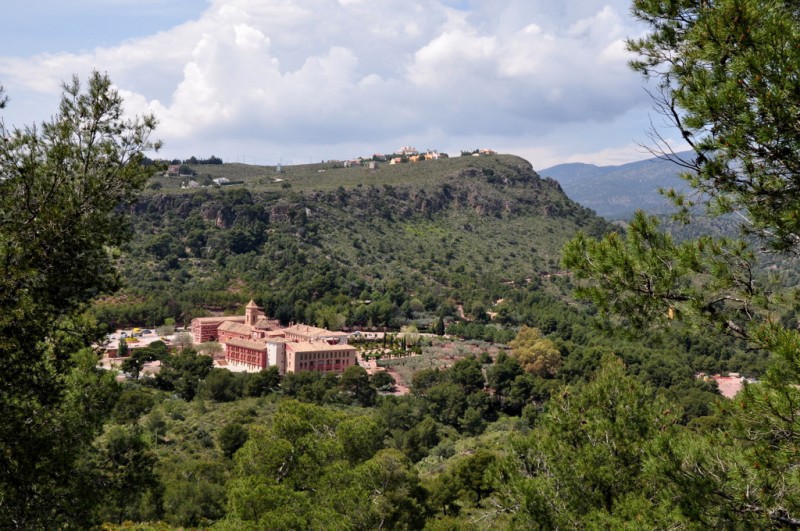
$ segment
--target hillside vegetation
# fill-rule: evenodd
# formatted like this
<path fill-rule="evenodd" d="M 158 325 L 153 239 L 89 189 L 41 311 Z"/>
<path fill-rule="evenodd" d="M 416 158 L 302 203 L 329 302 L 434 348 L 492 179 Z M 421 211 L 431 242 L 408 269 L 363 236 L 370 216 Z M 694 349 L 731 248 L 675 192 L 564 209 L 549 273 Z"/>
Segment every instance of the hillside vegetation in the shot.
<path fill-rule="evenodd" d="M 694 377 L 696 371 L 740 370 L 755 376 L 764 368 L 764 357 L 741 351 L 733 341 L 703 337 L 687 329 L 636 337 L 602 334 L 592 308 L 570 297 L 571 276 L 560 270 L 560 249 L 578 230 L 598 236 L 616 228 L 566 197 L 556 181 L 540 178 L 522 158 L 504 155 L 382 167 L 377 172 L 363 168 L 290 168 L 283 182 L 263 182 L 259 176 L 232 186 L 180 189 L 180 178 L 157 177 L 162 186 L 143 195 L 130 211 L 134 227 L 132 244 L 118 257 L 128 287 L 94 306 L 99 321 L 111 324 L 158 324 L 171 317 L 180 323 L 207 313 L 241 313 L 243 304 L 253 297 L 270 316 L 328 327 L 412 328 L 441 334 L 445 323 L 449 337 L 416 336 L 414 349 L 358 342 L 360 354 L 375 356 L 412 390 L 407 396 L 390 396 L 379 379 L 354 366 L 342 375 L 305 372 L 280 376 L 274 368 L 250 375 L 211 368 L 211 360 L 190 350 L 159 354 L 163 369 L 157 377 L 127 379 L 106 431 L 96 442 L 99 454 L 117 467 L 107 474 L 121 486 L 93 518 L 107 523 L 160 522 L 154 526 L 287 529 L 418 529 L 477 529 L 490 519 L 497 528 L 534 527 L 537 512 L 517 509 L 532 448 L 561 467 L 578 466 L 589 480 L 574 479 L 566 485 L 571 505 L 582 506 L 587 483 L 593 505 L 609 492 L 620 498 L 633 496 L 647 484 L 646 462 L 662 463 L 663 454 L 642 452 L 652 441 L 691 429 L 712 430 L 721 422 L 712 414 L 716 385 Z M 617 418 L 631 419 L 629 427 L 609 438 L 605 426 Z M 209 180 L 232 169 L 223 165 L 196 171 L 214 171 Z M 567 443 L 561 433 L 578 434 Z"/>
<path fill-rule="evenodd" d="M 598 236 L 611 226 L 567 197 L 555 181 L 540 178 L 525 160 L 508 154 L 381 166 L 376 170 L 315 165 L 287 169 L 277 184 L 256 176 L 259 168 L 230 165 L 196 167 L 198 172 L 215 172 L 209 177 L 250 173 L 243 184 L 181 190 L 179 177 L 158 177 L 161 187 L 144 194 L 131 211 L 135 229 L 134 241 L 122 260 L 128 285 L 123 294 L 100 305 L 101 319 L 109 323 L 152 324 L 170 316 L 182 323 L 210 311 L 232 311 L 253 296 L 271 314 L 280 318 L 332 326 L 398 326 L 417 318 L 424 328 L 436 314 L 453 315 L 460 304 L 470 317 L 481 317 L 510 292 L 558 271 L 560 246 L 579 229 Z"/>

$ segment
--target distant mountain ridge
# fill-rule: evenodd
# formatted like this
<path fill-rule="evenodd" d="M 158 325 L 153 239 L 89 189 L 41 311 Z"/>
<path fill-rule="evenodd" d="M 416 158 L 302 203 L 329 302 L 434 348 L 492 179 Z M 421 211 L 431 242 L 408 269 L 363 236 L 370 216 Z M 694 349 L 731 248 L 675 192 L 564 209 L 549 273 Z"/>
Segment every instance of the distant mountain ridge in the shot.
<path fill-rule="evenodd" d="M 685 183 L 679 176 L 681 168 L 671 161 L 658 158 L 651 159 L 615 166 L 599 166 L 582 163 L 570 163 L 557 165 L 537 172 L 542 176 L 556 179 L 570 198 L 607 219 L 628 219 L 638 208 L 653 214 L 662 214 L 672 210 L 670 203 L 658 192 L 659 188 L 685 189 Z"/>

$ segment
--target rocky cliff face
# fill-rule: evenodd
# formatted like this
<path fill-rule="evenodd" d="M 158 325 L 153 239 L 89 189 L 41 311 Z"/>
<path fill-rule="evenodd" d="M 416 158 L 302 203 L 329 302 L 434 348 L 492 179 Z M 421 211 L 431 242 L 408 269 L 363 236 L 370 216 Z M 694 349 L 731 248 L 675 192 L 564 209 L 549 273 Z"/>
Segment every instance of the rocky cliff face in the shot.
<path fill-rule="evenodd" d="M 203 189 L 143 196 L 132 208 L 132 215 L 150 217 L 177 216 L 181 218 L 198 217 L 208 224 L 223 230 L 231 229 L 239 224 L 255 221 L 274 226 L 302 223 L 308 218 L 329 217 L 328 223 L 335 224 L 337 219 L 353 218 L 365 222 L 376 219 L 397 222 L 419 219 L 430 220 L 453 213 L 469 214 L 483 218 L 499 220 L 527 216 L 550 218 L 584 216 L 583 208 L 567 198 L 557 181 L 549 178 L 543 179 L 522 159 L 513 158 L 512 162 L 493 167 L 467 167 L 438 176 L 429 183 L 417 182 L 407 184 L 360 184 L 324 191 L 250 191 L 241 187 Z"/>

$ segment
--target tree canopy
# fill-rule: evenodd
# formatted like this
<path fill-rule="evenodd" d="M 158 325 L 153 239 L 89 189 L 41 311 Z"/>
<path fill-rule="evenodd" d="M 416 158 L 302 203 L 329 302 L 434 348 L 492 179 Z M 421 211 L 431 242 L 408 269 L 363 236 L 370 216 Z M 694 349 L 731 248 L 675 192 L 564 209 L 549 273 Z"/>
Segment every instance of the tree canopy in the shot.
<path fill-rule="evenodd" d="M 99 337 L 93 323 L 82 315 L 95 296 L 112 291 L 118 284 L 112 251 L 126 236 L 120 206 L 132 200 L 154 170 L 141 166 L 145 151 L 159 147 L 149 137 L 156 124 L 155 117 L 125 118 L 121 99 L 108 77 L 93 72 L 84 90 L 77 77 L 64 86 L 58 114 L 48 122 L 19 129 L 0 127 L 0 230 L 0 405 L 5 415 L 0 427 L 0 520 L 21 528 L 53 527 L 85 520 L 85 502 L 75 503 L 80 488 L 70 470 L 83 448 L 89 447 L 113 401 L 114 387 L 110 376 L 96 373 L 94 356 L 83 350 Z"/>
<path fill-rule="evenodd" d="M 579 291 L 621 326 L 639 330 L 659 326 L 700 328 L 708 333 L 732 335 L 772 361 L 761 382 L 747 386 L 730 407 L 722 406 L 722 428 L 717 436 L 698 436 L 687 431 L 661 448 L 659 476 L 683 516 L 712 527 L 800 527 L 800 509 L 796 503 L 798 490 L 796 434 L 800 428 L 796 414 L 800 376 L 800 334 L 795 323 L 779 318 L 791 304 L 788 291 L 759 271 L 759 256 L 767 252 L 791 259 L 800 249 L 800 14 L 797 3 L 782 0 L 633 0 L 633 14 L 650 26 L 650 33 L 627 44 L 639 57 L 631 66 L 658 83 L 657 108 L 671 120 L 695 152 L 691 160 L 666 153 L 684 166 L 691 192 L 685 196 L 670 190 L 666 192 L 679 208 L 678 218 L 688 224 L 700 205 L 711 215 L 736 214 L 744 239 L 702 237 L 679 243 L 659 230 L 657 219 L 638 213 L 624 234 L 612 234 L 598 240 L 579 235 L 565 247 L 562 260 L 580 282 Z"/>
<path fill-rule="evenodd" d="M 544 377 L 554 377 L 562 364 L 561 355 L 553 342 L 543 337 L 538 329 L 523 325 L 514 340 L 509 343 L 512 349 L 512 354 L 519 362 L 525 372 Z"/>
<path fill-rule="evenodd" d="M 625 238 L 613 233 L 599 242 L 580 236 L 567 245 L 563 261 L 580 278 L 595 279 L 583 291 L 607 312 L 621 316 L 633 324 L 668 320 L 712 323 L 733 335 L 765 345 L 762 326 L 773 321 L 777 295 L 755 271 L 759 252 L 796 254 L 800 246 L 800 127 L 800 89 L 797 72 L 800 67 L 800 22 L 796 4 L 778 0 L 660 1 L 634 0 L 633 14 L 651 26 L 649 35 L 628 42 L 629 49 L 640 55 L 632 64 L 633 68 L 658 81 L 657 107 L 670 118 L 696 153 L 692 160 L 677 159 L 687 170 L 684 176 L 693 190 L 687 197 L 673 191 L 666 191 L 680 209 L 679 218 L 688 223 L 696 206 L 703 204 L 711 215 L 736 213 L 745 235 L 759 237 L 743 241 L 705 237 L 679 244 L 659 231 L 655 220 L 639 213 L 632 223 Z"/>
<path fill-rule="evenodd" d="M 770 248 L 784 251 L 796 249 L 800 241 L 800 131 L 797 118 L 800 113 L 800 13 L 796 2 L 789 0 L 634 0 L 632 10 L 635 17 L 650 25 L 651 31 L 644 37 L 628 41 L 628 48 L 639 56 L 632 64 L 633 68 L 658 82 L 657 102 L 660 111 L 669 118 L 694 151 L 694 159 L 680 161 L 688 170 L 685 177 L 695 192 L 689 199 L 673 195 L 682 207 L 691 207 L 698 203 L 707 205 L 713 213 L 739 212 L 747 229 L 761 237 Z"/>

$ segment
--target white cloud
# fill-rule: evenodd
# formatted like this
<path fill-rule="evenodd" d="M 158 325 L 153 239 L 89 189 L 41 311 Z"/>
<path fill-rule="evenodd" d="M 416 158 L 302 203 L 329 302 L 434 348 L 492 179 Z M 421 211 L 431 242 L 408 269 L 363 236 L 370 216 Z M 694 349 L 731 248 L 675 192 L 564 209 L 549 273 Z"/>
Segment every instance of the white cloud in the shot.
<path fill-rule="evenodd" d="M 363 146 L 364 153 L 392 149 L 413 138 L 436 145 L 532 144 L 546 139 L 566 123 L 610 123 L 646 103 L 637 76 L 627 70 L 624 38 L 640 31 L 626 16 L 628 1 L 614 0 L 605 5 L 583 0 L 563 4 L 533 0 L 475 1 L 451 7 L 447 1 L 411 2 L 395 0 L 212 0 L 202 15 L 166 31 L 83 53 L 52 53 L 29 57 L 0 56 L 0 78 L 11 95 L 24 92 L 31 101 L 55 98 L 60 81 L 76 73 L 84 77 L 92 68 L 107 72 L 126 97 L 127 107 L 134 112 L 155 111 L 160 121 L 159 136 L 165 140 L 167 149 L 220 152 L 245 144 L 275 151 L 325 150 L 325 146 Z M 11 106 L 6 115 L 15 119 L 19 113 Z"/>
<path fill-rule="evenodd" d="M 413 84 L 417 85 L 438 87 L 456 84 L 481 74 L 476 71 L 482 68 L 492 68 L 492 64 L 496 58 L 496 40 L 492 37 L 478 35 L 474 30 L 457 28 L 438 35 L 428 44 L 416 52 L 414 62 L 408 66 L 408 77 Z"/>

